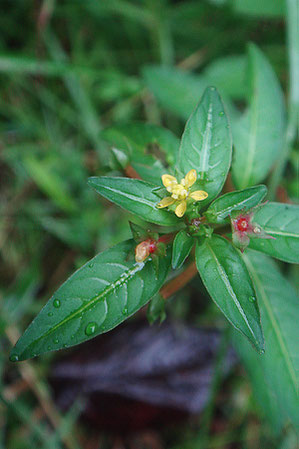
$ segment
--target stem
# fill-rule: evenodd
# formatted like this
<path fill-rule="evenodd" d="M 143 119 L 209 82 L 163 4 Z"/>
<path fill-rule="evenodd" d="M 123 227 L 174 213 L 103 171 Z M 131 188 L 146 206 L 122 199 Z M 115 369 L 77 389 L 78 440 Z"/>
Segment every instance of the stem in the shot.
<path fill-rule="evenodd" d="M 160 291 L 160 294 L 165 300 L 181 289 L 186 285 L 187 285 L 192 278 L 197 274 L 197 270 L 195 262 L 192 262 L 185 270 L 176 277 L 163 286 Z"/>
<path fill-rule="evenodd" d="M 167 244 L 173 241 L 175 236 L 176 236 L 177 232 L 172 232 L 172 233 L 161 235 L 163 236 L 159 237 L 158 242 L 161 242 Z"/>
<path fill-rule="evenodd" d="M 142 179 L 136 171 L 131 165 L 128 165 L 125 169 L 125 175 L 130 178 L 137 179 Z"/>

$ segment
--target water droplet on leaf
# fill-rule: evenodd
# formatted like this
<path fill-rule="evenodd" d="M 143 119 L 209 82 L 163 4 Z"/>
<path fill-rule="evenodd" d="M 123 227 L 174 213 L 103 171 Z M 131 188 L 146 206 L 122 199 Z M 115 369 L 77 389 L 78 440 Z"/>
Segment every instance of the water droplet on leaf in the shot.
<path fill-rule="evenodd" d="M 59 343 L 59 339 L 57 338 L 56 338 L 53 340 L 55 344 L 58 344 Z"/>
<path fill-rule="evenodd" d="M 253 296 L 249 296 L 249 301 L 251 302 L 255 302 L 256 298 Z"/>
<path fill-rule="evenodd" d="M 14 354 L 12 354 L 9 358 L 9 359 L 11 362 L 15 362 L 19 360 L 19 359 L 18 355 Z"/>
<path fill-rule="evenodd" d="M 53 306 L 56 308 L 59 308 L 61 304 L 61 301 L 60 300 L 56 298 L 53 302 Z"/>
<path fill-rule="evenodd" d="M 53 316 L 53 312 L 48 312 L 48 316 L 50 317 Z"/>
<path fill-rule="evenodd" d="M 123 316 L 124 315 L 127 315 L 128 313 L 128 308 L 126 307 L 124 307 L 122 311 Z"/>
<path fill-rule="evenodd" d="M 94 264 L 95 263 L 91 263 L 87 266 L 89 266 L 89 268 L 93 268 Z"/>
<path fill-rule="evenodd" d="M 222 110 L 219 114 L 219 116 L 224 116 L 224 112 Z"/>
<path fill-rule="evenodd" d="M 96 329 L 96 324 L 95 322 L 91 322 L 86 326 L 85 330 L 85 334 L 88 336 L 93 335 L 95 333 Z"/>

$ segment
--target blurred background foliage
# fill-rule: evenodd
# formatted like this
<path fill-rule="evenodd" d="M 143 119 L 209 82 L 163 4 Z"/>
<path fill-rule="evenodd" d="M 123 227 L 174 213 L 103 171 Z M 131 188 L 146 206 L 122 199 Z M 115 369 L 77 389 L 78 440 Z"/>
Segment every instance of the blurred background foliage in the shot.
<path fill-rule="evenodd" d="M 126 174 L 117 154 L 111 151 L 109 133 L 105 128 L 117 125 L 124 128 L 128 122 L 144 122 L 166 127 L 180 138 L 185 121 L 207 85 L 215 85 L 222 94 L 231 118 L 244 108 L 246 95 L 246 49 L 249 41 L 255 42 L 269 59 L 287 96 L 289 84 L 285 13 L 286 7 L 284 0 L 60 0 L 2 0 L 0 22 L 0 131 L 0 334 L 1 338 L 0 369 L 0 449 L 46 448 L 181 448 L 268 448 L 293 449 L 297 447 L 297 439 L 291 427 L 278 434 L 277 411 L 272 415 L 263 405 L 271 403 L 271 397 L 256 403 L 247 375 L 237 362 L 228 379 L 216 373 L 211 379 L 203 413 L 185 416 L 174 428 L 172 415 L 160 426 L 146 424 L 145 429 L 132 428 L 127 436 L 104 425 L 98 426 L 80 418 L 85 401 L 76 401 L 68 411 L 60 411 L 55 399 L 55 384 L 48 384 L 52 368 L 62 355 L 53 353 L 19 365 L 8 364 L 8 352 L 20 333 L 59 285 L 76 269 L 96 253 L 130 237 L 127 213 L 103 200 L 86 186 L 87 176 L 107 174 Z M 207 297 L 198 279 L 194 280 L 183 293 L 179 292 L 167 305 L 168 318 L 191 324 L 221 329 L 226 326 Z M 280 194 L 294 201 L 299 201 L 298 169 L 299 163 L 298 151 L 292 148 Z M 287 274 L 298 291 L 298 268 L 293 267 Z M 141 409 L 137 407 L 131 419 L 136 420 Z M 262 373 L 255 373 L 263 386 Z M 199 302 L 197 289 L 203 291 Z M 214 354 L 216 368 L 219 357 Z"/>

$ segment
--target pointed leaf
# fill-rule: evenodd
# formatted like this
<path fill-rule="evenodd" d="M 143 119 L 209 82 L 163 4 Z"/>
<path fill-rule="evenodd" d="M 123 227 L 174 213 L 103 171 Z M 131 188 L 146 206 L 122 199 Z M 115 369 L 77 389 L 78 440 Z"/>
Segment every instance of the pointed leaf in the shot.
<path fill-rule="evenodd" d="M 227 240 L 214 234 L 212 237 L 204 240 L 203 244 L 198 244 L 196 248 L 196 265 L 203 282 L 209 293 L 214 301 L 234 327 L 244 334 L 256 348 L 258 351 L 262 352 L 264 347 L 263 335 L 260 323 L 260 318 L 254 288 L 247 269 L 239 251 L 232 246 Z"/>
<path fill-rule="evenodd" d="M 230 166 L 231 161 L 232 145 L 231 135 L 228 122 L 221 99 L 216 89 L 211 87 L 205 90 L 203 97 L 195 110 L 187 122 L 182 138 L 179 153 L 179 158 L 177 167 L 181 175 L 185 175 L 189 170 L 194 169 L 197 171 L 198 175 L 197 185 L 200 190 L 205 190 L 209 195 L 208 199 L 200 204 L 203 205 L 212 200 L 221 190 L 227 176 Z"/>
<path fill-rule="evenodd" d="M 168 226 L 174 225 L 179 223 L 179 219 L 172 213 L 165 210 L 157 209 L 156 205 L 162 198 L 152 191 L 155 187 L 155 186 L 143 181 L 134 179 L 118 177 L 93 177 L 88 179 L 88 184 L 104 197 L 132 213 L 137 215 L 147 221 L 161 225 Z"/>
<path fill-rule="evenodd" d="M 299 425 L 299 389 L 299 348 L 298 333 L 299 311 L 299 299 L 290 283 L 282 276 L 275 263 L 268 257 L 254 251 L 247 250 L 243 256 L 254 283 L 259 303 L 261 318 L 265 339 L 265 353 L 262 357 L 258 357 L 257 363 L 262 367 L 264 378 L 271 394 L 278 403 L 280 412 L 284 420 L 288 417 L 297 429 Z M 253 352 L 251 347 L 246 349 L 244 341 L 244 355 L 246 355 L 245 350 Z M 247 365 L 247 360 L 245 356 L 243 360 Z M 243 348 L 240 353 L 242 358 Z M 253 383 L 256 378 L 252 377 Z"/>
<path fill-rule="evenodd" d="M 176 236 L 174 240 L 172 252 L 172 267 L 173 269 L 180 268 L 183 264 L 185 260 L 188 256 L 194 244 L 194 240 L 185 230 L 181 230 Z"/>
<path fill-rule="evenodd" d="M 218 223 L 226 222 L 224 221 L 230 215 L 232 211 L 237 210 L 242 210 L 246 211 L 255 206 L 259 204 L 267 194 L 267 189 L 265 185 L 262 185 L 228 193 L 218 198 L 210 205 L 205 214 L 209 222 Z"/>
<path fill-rule="evenodd" d="M 299 263 L 299 206 L 274 202 L 272 203 L 268 203 L 255 213 L 253 218 L 253 222 L 259 224 L 265 232 L 275 239 L 251 239 L 250 243 L 250 247 L 259 251 L 261 251 L 271 256 L 284 261 L 292 263 Z"/>
<path fill-rule="evenodd" d="M 157 273 L 150 259 L 140 265 L 133 260 L 133 256 L 129 262 L 129 257 L 136 245 L 134 241 L 129 240 L 99 254 L 78 270 L 60 287 L 33 321 L 19 340 L 11 354 L 11 361 L 23 360 L 34 357 L 45 352 L 68 347 L 81 343 L 113 328 L 133 314 L 148 302 L 156 293 L 162 285 L 167 275 L 170 264 L 170 257 L 161 258 Z"/>
<path fill-rule="evenodd" d="M 232 171 L 234 183 L 238 189 L 242 189 L 256 184 L 264 180 L 273 165 L 277 159 L 279 152 L 282 148 L 285 130 L 285 109 L 282 91 L 275 74 L 272 68 L 260 50 L 255 46 L 252 43 L 249 48 L 249 62 L 250 92 L 249 97 L 250 103 L 249 108 L 241 118 L 235 122 L 233 127 L 234 155 L 232 166 Z"/>

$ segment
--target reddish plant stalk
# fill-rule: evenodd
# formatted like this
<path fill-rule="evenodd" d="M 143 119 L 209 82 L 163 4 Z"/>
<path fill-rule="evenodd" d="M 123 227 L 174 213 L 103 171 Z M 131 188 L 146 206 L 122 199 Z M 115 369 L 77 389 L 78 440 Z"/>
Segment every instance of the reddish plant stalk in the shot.
<path fill-rule="evenodd" d="M 165 300 L 181 289 L 190 282 L 191 279 L 197 274 L 197 270 L 195 262 L 192 262 L 183 272 L 163 286 L 160 291 L 160 294 Z"/>

